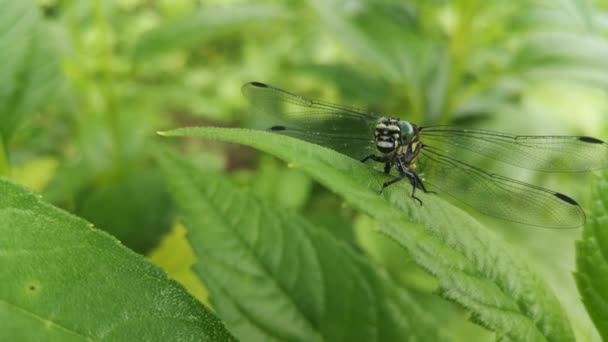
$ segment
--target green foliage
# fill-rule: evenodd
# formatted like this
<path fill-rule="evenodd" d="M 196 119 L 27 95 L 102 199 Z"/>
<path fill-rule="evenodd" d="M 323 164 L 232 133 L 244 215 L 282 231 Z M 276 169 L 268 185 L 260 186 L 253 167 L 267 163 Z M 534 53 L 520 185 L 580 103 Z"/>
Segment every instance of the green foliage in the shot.
<path fill-rule="evenodd" d="M 200 10 L 195 13 L 155 29 L 146 32 L 137 43 L 135 55 L 138 60 L 173 51 L 181 48 L 203 43 L 210 39 L 227 35 L 231 33 L 249 29 L 255 24 L 260 25 L 270 20 L 281 18 L 281 13 L 278 8 L 256 5 L 249 5 L 236 8 L 221 8 Z"/>
<path fill-rule="evenodd" d="M 301 168 L 322 184 L 345 198 L 355 207 L 380 221 L 382 232 L 393 238 L 409 251 L 416 260 L 439 279 L 441 293 L 444 297 L 454 300 L 472 310 L 475 321 L 497 332 L 498 337 L 516 340 L 574 340 L 567 320 L 558 302 L 546 285 L 520 260 L 489 234 L 476 222 L 463 212 L 433 197 L 420 195 L 426 204 L 421 208 L 408 199 L 404 189 L 390 190 L 389 203 L 372 190 L 380 187 L 387 177 L 357 161 L 322 147 L 287 137 L 265 132 L 237 129 L 205 128 L 185 128 L 161 133 L 167 136 L 195 136 L 245 144 L 275 155 L 294 167 Z M 212 185 L 210 192 L 222 192 L 221 188 Z M 169 177 L 184 179 L 189 177 L 183 175 Z M 189 202 L 183 198 L 182 205 Z M 223 208 L 219 204 L 215 209 Z"/>
<path fill-rule="evenodd" d="M 231 339 L 220 321 L 178 285 L 142 257 L 130 251 L 109 235 L 93 228 L 91 224 L 41 201 L 39 196 L 4 180 L 0 180 L 0 234 L 5 237 L 0 241 L 0 316 L 3 322 L 0 331 L 0 339 L 8 341 L 54 340 L 59 341 L 108 340 L 133 340 L 164 341 L 176 339 L 192 341 L 227 341 Z"/>
<path fill-rule="evenodd" d="M 396 341 L 404 338 L 414 340 L 447 340 L 446 336 L 440 337 L 434 330 L 436 324 L 415 301 L 411 295 L 397 287 L 368 261 L 355 253 L 351 247 L 334 239 L 327 233 L 293 212 L 259 200 L 255 195 L 242 191 L 217 174 L 200 172 L 196 167 L 174 154 L 166 152 L 160 155 L 161 164 L 171 184 L 172 191 L 189 231 L 188 238 L 201 261 L 194 266 L 195 270 L 209 286 L 213 305 L 236 336 L 245 341 L 336 341 L 341 340 Z"/>
<path fill-rule="evenodd" d="M 376 193 L 385 177 L 377 170 L 318 147 L 263 133 L 238 130 L 193 130 L 192 134 L 245 144 L 253 148 L 203 139 L 162 139 L 154 133 L 174 127 L 197 126 L 264 128 L 275 123 L 248 110 L 239 88 L 248 81 L 262 81 L 313 98 L 359 107 L 424 125 L 445 124 L 526 134 L 564 134 L 593 136 L 606 140 L 608 100 L 605 89 L 608 84 L 608 3 L 604 0 L 513 1 L 337 0 L 280 1 L 272 0 L 0 0 L 0 174 L 42 195 L 46 201 L 84 219 L 118 239 L 124 246 L 80 220 L 40 201 L 38 197 L 4 181 L 0 182 L 0 203 L 14 203 L 1 211 L 0 266 L 0 340 L 46 340 L 95 339 L 122 321 L 119 339 L 149 337 L 171 339 L 208 333 L 217 322 L 198 302 L 131 250 L 148 256 L 205 304 L 208 287 L 217 313 L 235 337 L 277 339 L 293 335 L 303 340 L 347 338 L 359 332 L 380 340 L 446 340 L 573 340 L 599 340 L 594 324 L 605 338 L 601 272 L 602 216 L 599 186 L 593 203 L 588 201 L 588 178 L 582 175 L 550 175 L 508 169 L 502 174 L 571 195 L 585 208 L 590 220 L 578 249 L 578 292 L 572 274 L 577 230 L 546 231 L 470 215 L 435 196 L 423 196 L 423 208 L 407 200 L 408 185 L 392 187 L 381 197 Z M 269 216 L 236 226 L 225 211 L 208 211 L 220 202 L 236 213 L 260 210 Z M 160 141 L 181 152 L 162 157 L 164 168 L 156 162 Z M 175 223 L 176 214 L 185 219 L 190 247 Z M 200 184 L 220 184 L 227 191 L 211 193 Z M 491 169 L 499 166 L 484 158 L 474 165 Z M 27 287 L 31 279 L 38 279 L 36 298 Z M 236 238 L 259 231 L 260 241 Z M 166 190 L 171 183 L 179 208 Z M 222 327 L 217 338 L 229 336 Z"/>
<path fill-rule="evenodd" d="M 142 169 L 105 186 L 100 186 L 98 190 L 92 193 L 82 195 L 81 206 L 75 210 L 78 215 L 101 226 L 135 251 L 144 253 L 152 246 L 157 244 L 159 238 L 171 223 L 174 215 L 172 204 L 168 194 L 163 187 L 164 181 L 157 170 Z"/>
<path fill-rule="evenodd" d="M 31 115 L 54 94 L 61 80 L 59 65 L 60 61 L 52 27 L 42 20 L 33 1 L 27 0 L 19 1 L 1 0 L 0 5 L 0 52 L 0 77 L 2 81 L 0 85 L 0 118 L 2 122 L 0 126 L 0 136 L 5 144 L 9 141 L 25 118 Z"/>
<path fill-rule="evenodd" d="M 608 173 L 604 172 L 595 181 L 593 196 L 593 205 L 588 222 L 584 229 L 583 240 L 577 243 L 577 283 L 584 302 L 600 334 L 604 339 L 608 339 L 608 296 L 606 290 L 608 286 L 608 232 L 606 228 L 608 224 Z"/>

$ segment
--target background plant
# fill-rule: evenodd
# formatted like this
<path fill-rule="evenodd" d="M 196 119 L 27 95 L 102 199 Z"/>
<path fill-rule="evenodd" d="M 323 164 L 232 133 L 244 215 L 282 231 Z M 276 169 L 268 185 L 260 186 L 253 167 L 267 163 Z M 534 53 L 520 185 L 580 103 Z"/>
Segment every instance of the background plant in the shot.
<path fill-rule="evenodd" d="M 577 288 L 572 273 L 575 269 L 575 243 L 582 231 L 553 231 L 512 225 L 466 212 L 440 200 L 421 209 L 404 200 L 404 189 L 392 192 L 387 201 L 373 193 L 382 179 L 378 172 L 314 146 L 255 132 L 228 130 L 172 131 L 172 135 L 195 135 L 200 138 L 168 140 L 154 133 L 181 126 L 266 127 L 268 122 L 250 113 L 239 91 L 242 84 L 256 79 L 314 97 L 392 114 L 422 124 L 453 124 L 526 134 L 581 134 L 608 137 L 606 116 L 608 76 L 607 4 L 602 1 L 320 1 L 90 1 L 68 0 L 24 1 L 0 0 L 0 173 L 14 183 L 2 181 L 0 269 L 3 325 L 0 336 L 33 340 L 52 331 L 64 339 L 126 339 L 148 329 L 151 338 L 170 337 L 254 340 L 349 340 L 349 333 L 371 340 L 434 339 L 594 340 L 604 336 L 606 274 L 599 265 L 606 264 L 605 214 L 602 177 L 539 174 L 509 169 L 518 178 L 574 195 L 589 211 L 589 225 L 577 249 Z M 230 220 L 229 211 L 260 213 L 245 227 Z M 85 222 L 52 207 L 13 182 L 42 194 L 42 199 L 93 223 L 94 231 Z M 146 256 L 183 284 L 190 294 L 141 257 L 126 248 Z M 170 324 L 189 314 L 188 328 Z M 262 151 L 212 141 L 216 139 L 248 145 Z M 218 319 L 190 295 L 214 309 Z M 115 306 L 124 295 L 135 300 Z M 93 268 L 94 279 L 82 279 Z M 210 191 L 209 183 L 224 190 Z"/>

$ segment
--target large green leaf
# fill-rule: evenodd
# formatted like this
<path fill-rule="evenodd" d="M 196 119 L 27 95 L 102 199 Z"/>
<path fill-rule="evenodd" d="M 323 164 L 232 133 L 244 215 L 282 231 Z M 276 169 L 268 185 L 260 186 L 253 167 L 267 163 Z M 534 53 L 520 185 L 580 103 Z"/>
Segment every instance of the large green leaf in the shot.
<path fill-rule="evenodd" d="M 36 3 L 30 0 L 19 1 L 5 0 L 0 0 L 0 74 L 0 128 L 0 134 L 4 141 L 8 141 L 25 116 L 30 115 L 51 96 L 56 89 L 61 79 L 58 50 L 55 44 L 55 39 L 48 24 L 41 20 Z"/>
<path fill-rule="evenodd" d="M 0 302 L 0 341 L 78 340 L 151 341 L 186 340 L 191 341 L 224 341 L 233 340 L 220 321 L 176 283 L 168 279 L 164 273 L 143 258 L 124 247 L 117 240 L 94 228 L 87 222 L 41 201 L 39 196 L 7 181 L 0 179 Z"/>
<path fill-rule="evenodd" d="M 266 202 L 247 192 L 240 190 L 222 177 L 211 173 L 202 173 L 199 168 L 172 153 L 162 153 L 160 160 L 188 230 L 188 237 L 200 261 L 193 267 L 209 287 L 213 306 L 235 334 L 244 341 L 360 341 L 447 340 L 447 336 L 438 336 L 438 322 L 433 321 L 410 295 L 397 287 L 382 273 L 376 270 L 368 260 L 354 252 L 350 246 L 335 239 L 327 232 L 319 229 L 290 210 Z"/>
<path fill-rule="evenodd" d="M 594 189 L 593 198 L 593 207 L 583 232 L 583 240 L 577 243 L 577 265 L 576 280 L 584 303 L 600 334 L 604 340 L 608 340 L 608 231 L 608 172 L 603 172 L 597 179 Z"/>
<path fill-rule="evenodd" d="M 530 341 L 534 340 L 569 341 L 574 339 L 571 328 L 561 306 L 549 288 L 527 265 L 525 261 L 509 252 L 505 245 L 464 212 L 450 205 L 433 195 L 420 195 L 425 204 L 421 208 L 408 198 L 408 188 L 396 186 L 388 189 L 384 198 L 378 195 L 377 191 L 386 179 L 384 175 L 359 162 L 325 148 L 288 137 L 261 131 L 238 129 L 208 128 L 185 128 L 162 133 L 168 136 L 194 136 L 244 144 L 272 154 L 286 161 L 292 166 L 302 169 L 331 190 L 341 195 L 353 206 L 380 221 L 382 231 L 392 237 L 408 250 L 417 262 L 438 277 L 442 295 L 459 303 L 472 310 L 474 321 L 495 331 L 500 338 Z"/>

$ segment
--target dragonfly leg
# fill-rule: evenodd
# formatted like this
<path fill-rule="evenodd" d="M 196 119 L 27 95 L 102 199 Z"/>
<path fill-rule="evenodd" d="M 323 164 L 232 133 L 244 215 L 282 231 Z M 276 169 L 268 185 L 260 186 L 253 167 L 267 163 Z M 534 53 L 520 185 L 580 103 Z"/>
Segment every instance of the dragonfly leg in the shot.
<path fill-rule="evenodd" d="M 421 207 L 423 204 L 423 202 L 417 197 L 415 195 L 416 190 L 417 186 L 415 183 L 417 181 L 411 180 L 412 188 L 411 198 L 418 202 L 418 203 Z"/>
<path fill-rule="evenodd" d="M 436 192 L 434 191 L 428 191 L 425 186 L 424 184 L 418 175 L 414 171 L 414 175 L 419 186 L 421 190 L 425 193 L 436 194 Z"/>
<path fill-rule="evenodd" d="M 373 154 L 370 155 L 362 159 L 361 162 L 365 163 L 367 160 L 371 159 L 377 162 L 385 163 L 384 170 L 384 174 L 389 174 L 393 166 L 393 162 L 389 160 L 386 156 L 377 156 Z"/>
<path fill-rule="evenodd" d="M 412 198 L 421 206 L 423 205 L 423 203 L 416 195 L 415 197 L 416 189 L 420 186 L 422 189 L 422 185 L 419 181 L 419 179 L 417 175 L 413 172 L 410 173 L 412 174 L 406 174 L 406 177 L 408 177 L 412 186 L 412 190 L 411 197 Z"/>
<path fill-rule="evenodd" d="M 400 163 L 400 176 L 393 179 L 389 181 L 384 183 L 380 192 L 381 195 L 384 189 L 393 184 L 403 180 L 403 179 L 408 178 L 412 186 L 411 198 L 418 202 L 422 207 L 423 203 L 416 195 L 415 197 L 416 190 L 419 186 L 423 191 L 427 192 L 422 183 L 418 177 L 416 173 L 404 167 Z"/>
<path fill-rule="evenodd" d="M 400 176 L 391 180 L 387 182 L 383 183 L 382 190 L 381 188 L 380 193 L 381 195 L 384 190 L 384 189 L 391 185 L 400 181 L 407 177 L 409 177 L 405 174 L 401 174 Z"/>
<path fill-rule="evenodd" d="M 386 157 L 382 156 L 377 156 L 373 154 L 371 154 L 362 159 L 361 162 L 365 163 L 367 160 L 371 159 L 377 162 L 386 162 Z"/>
<path fill-rule="evenodd" d="M 410 181 L 411 186 L 412 184 L 412 189 L 411 198 L 418 202 L 418 204 L 422 206 L 423 202 L 415 195 L 417 188 L 422 189 L 425 193 L 428 192 L 424 186 L 417 173 L 411 170 L 407 167 L 404 164 L 400 159 L 398 162 L 398 167 L 402 177 L 407 177 Z"/>
<path fill-rule="evenodd" d="M 393 166 L 393 163 L 389 161 L 388 160 L 385 164 L 384 169 L 384 173 L 388 175 L 390 172 Z"/>

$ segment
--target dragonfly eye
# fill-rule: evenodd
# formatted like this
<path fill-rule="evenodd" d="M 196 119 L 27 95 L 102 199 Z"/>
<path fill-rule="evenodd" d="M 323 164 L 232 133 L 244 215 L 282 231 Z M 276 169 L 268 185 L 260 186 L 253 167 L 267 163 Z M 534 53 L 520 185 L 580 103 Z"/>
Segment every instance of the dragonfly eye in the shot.
<path fill-rule="evenodd" d="M 403 142 L 404 146 L 405 145 L 409 144 L 414 138 L 414 134 L 415 135 L 413 126 L 408 122 L 406 121 L 399 121 L 399 125 Z"/>

